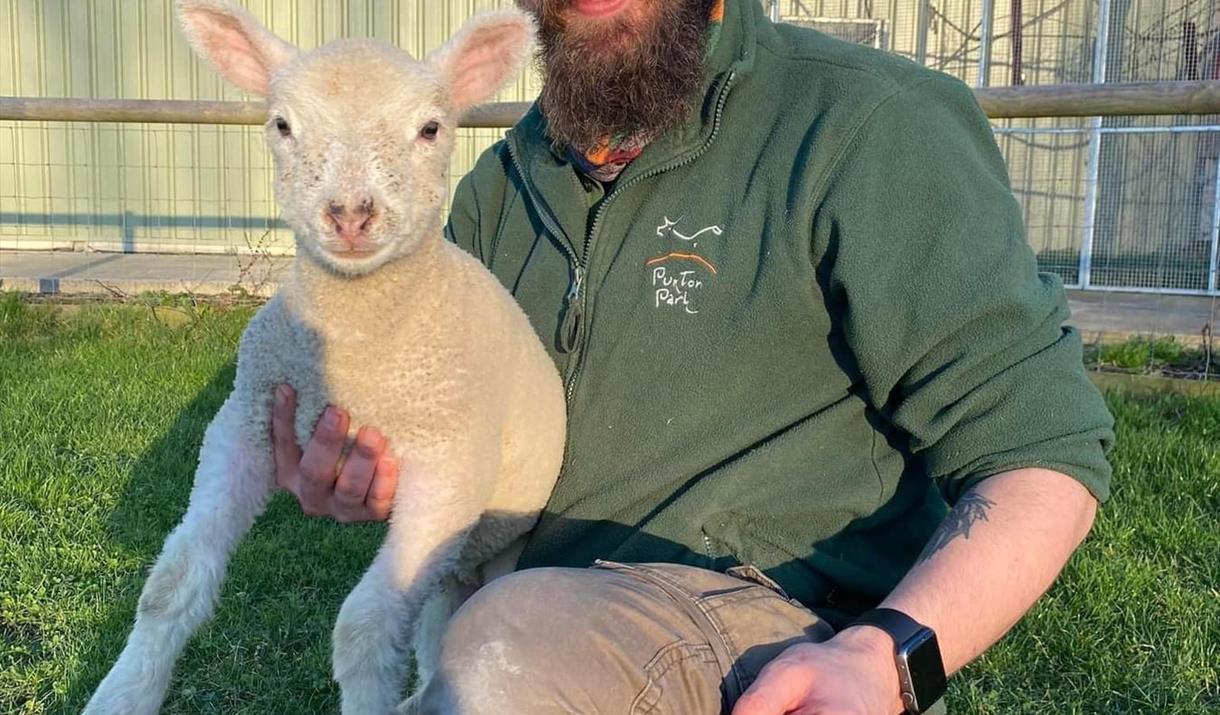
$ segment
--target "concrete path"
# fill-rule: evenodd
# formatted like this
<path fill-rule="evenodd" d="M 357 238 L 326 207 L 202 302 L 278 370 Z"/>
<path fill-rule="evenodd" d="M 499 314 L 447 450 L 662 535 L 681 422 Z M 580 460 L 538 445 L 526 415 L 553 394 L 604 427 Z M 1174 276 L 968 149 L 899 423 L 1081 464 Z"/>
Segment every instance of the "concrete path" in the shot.
<path fill-rule="evenodd" d="M 254 295 L 269 295 L 275 292 L 277 276 L 291 262 L 290 258 L 247 255 L 134 254 L 36 251 L 0 251 L 0 290 L 53 294 L 105 293 L 131 295 L 147 291 L 161 291 L 207 295 L 226 294 L 239 287 Z"/>
<path fill-rule="evenodd" d="M 1107 342 L 1113 339 L 1123 339 L 1134 334 L 1145 335 L 1179 336 L 1192 343 L 1201 339 L 1204 328 L 1210 325 L 1213 332 L 1220 332 L 1220 297 L 1208 297 L 1090 291 L 1067 291 L 1072 315 L 1070 321 L 1084 332 L 1086 342 Z"/>
<path fill-rule="evenodd" d="M 275 291 L 277 278 L 292 259 L 261 256 L 91 253 L 74 252 L 0 251 L 0 289 L 48 294 L 108 293 L 129 296 L 145 291 L 189 292 L 201 295 L 228 294 L 237 286 L 254 295 L 269 295 Z M 1197 340 L 1206 324 L 1220 331 L 1220 297 L 1196 297 L 1127 293 L 1069 291 L 1069 299 L 1073 315 L 1071 322 L 1081 329 L 1087 341 L 1118 339 L 1135 334 L 1177 335 Z"/>

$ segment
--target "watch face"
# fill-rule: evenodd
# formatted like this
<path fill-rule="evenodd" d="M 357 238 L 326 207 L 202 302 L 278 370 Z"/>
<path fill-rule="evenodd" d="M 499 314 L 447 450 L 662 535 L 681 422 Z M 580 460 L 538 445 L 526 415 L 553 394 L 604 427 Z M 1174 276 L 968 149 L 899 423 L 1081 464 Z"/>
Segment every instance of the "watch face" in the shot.
<path fill-rule="evenodd" d="M 923 629 L 899 646 L 897 655 L 899 659 L 905 662 L 909 677 L 909 685 L 915 698 L 912 709 L 917 712 L 922 712 L 928 708 L 945 693 L 947 685 L 943 664 L 936 636 L 930 629 Z"/>

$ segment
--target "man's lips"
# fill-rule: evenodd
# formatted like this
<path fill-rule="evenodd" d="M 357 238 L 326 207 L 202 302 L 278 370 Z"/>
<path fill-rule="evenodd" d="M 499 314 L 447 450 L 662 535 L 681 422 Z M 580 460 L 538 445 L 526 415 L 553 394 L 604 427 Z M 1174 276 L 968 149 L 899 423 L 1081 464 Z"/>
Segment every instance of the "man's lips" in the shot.
<path fill-rule="evenodd" d="M 571 7 L 577 12 L 585 17 L 594 18 L 606 17 L 615 14 L 632 0 L 573 0 Z"/>

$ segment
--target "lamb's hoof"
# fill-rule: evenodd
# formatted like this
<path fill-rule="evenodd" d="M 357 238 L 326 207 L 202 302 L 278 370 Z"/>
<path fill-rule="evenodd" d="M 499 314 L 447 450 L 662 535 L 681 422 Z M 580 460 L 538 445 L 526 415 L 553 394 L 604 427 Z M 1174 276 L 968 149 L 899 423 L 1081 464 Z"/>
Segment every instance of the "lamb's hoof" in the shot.
<path fill-rule="evenodd" d="M 122 715 L 156 713 L 160 704 L 142 698 L 134 692 L 126 696 L 116 695 L 110 690 L 97 692 L 85 706 L 82 715 Z"/>
<path fill-rule="evenodd" d="M 130 667 L 131 659 L 125 660 L 121 658 L 98 686 L 83 710 L 82 715 L 157 715 L 166 689 L 163 682 L 157 682 L 143 673 Z"/>

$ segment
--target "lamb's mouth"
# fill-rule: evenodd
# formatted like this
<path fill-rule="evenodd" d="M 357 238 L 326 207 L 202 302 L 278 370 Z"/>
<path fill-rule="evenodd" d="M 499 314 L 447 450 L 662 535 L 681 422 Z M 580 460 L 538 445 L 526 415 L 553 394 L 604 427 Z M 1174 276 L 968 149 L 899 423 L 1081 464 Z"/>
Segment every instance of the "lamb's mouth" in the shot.
<path fill-rule="evenodd" d="M 327 247 L 326 251 L 334 257 L 346 259 L 361 259 L 370 257 L 380 252 L 381 246 L 359 247 L 347 246 L 342 248 L 335 248 Z"/>
<path fill-rule="evenodd" d="M 336 258 L 352 260 L 358 260 L 370 257 L 378 253 L 383 249 L 384 245 L 373 240 L 367 234 L 353 237 L 344 236 L 333 230 L 320 230 L 317 239 L 318 246 L 325 253 Z"/>

